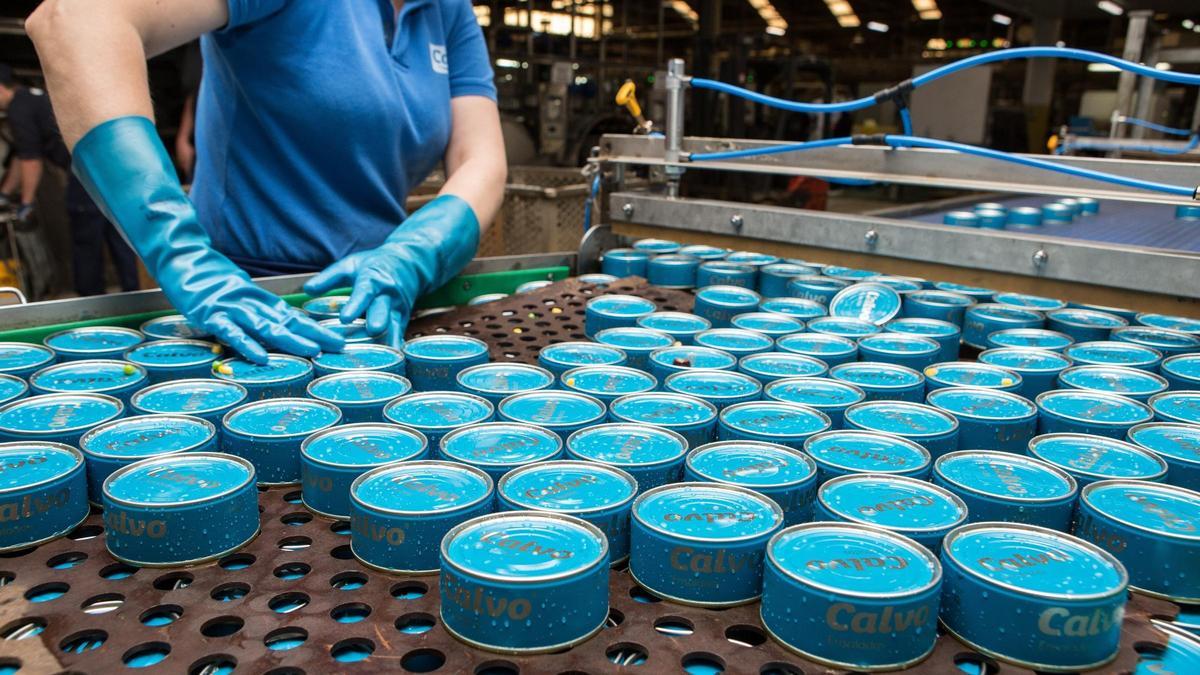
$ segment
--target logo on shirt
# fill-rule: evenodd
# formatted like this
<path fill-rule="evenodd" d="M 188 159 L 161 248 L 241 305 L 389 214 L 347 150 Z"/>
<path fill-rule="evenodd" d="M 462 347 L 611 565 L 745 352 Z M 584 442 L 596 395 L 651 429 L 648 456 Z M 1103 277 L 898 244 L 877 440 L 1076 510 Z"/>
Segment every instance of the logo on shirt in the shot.
<path fill-rule="evenodd" d="M 448 74 L 448 61 L 446 49 L 444 45 L 429 44 L 430 55 L 430 59 L 433 71 L 442 74 Z"/>

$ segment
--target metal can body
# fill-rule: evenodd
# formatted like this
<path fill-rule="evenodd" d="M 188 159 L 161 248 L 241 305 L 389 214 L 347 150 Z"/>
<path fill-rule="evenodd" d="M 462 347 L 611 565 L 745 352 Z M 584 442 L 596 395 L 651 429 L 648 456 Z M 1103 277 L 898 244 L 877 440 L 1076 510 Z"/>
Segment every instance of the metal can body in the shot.
<path fill-rule="evenodd" d="M 219 436 L 222 417 L 229 411 L 246 401 L 247 395 L 245 388 L 238 384 L 214 379 L 185 379 L 153 385 L 140 390 L 131 397 L 130 408 L 137 414 L 183 414 L 201 418 L 213 424 L 217 429 Z"/>
<path fill-rule="evenodd" d="M 1200 425 L 1166 422 L 1152 422 L 1133 427 L 1128 434 L 1128 441 L 1151 451 L 1163 459 L 1169 468 L 1165 481 L 1169 484 L 1200 492 Z"/>
<path fill-rule="evenodd" d="M 1059 389 L 1046 392 L 1034 399 L 1039 409 L 1038 434 L 1076 433 L 1103 436 L 1122 440 L 1133 426 L 1150 421 L 1155 417 L 1150 406 L 1122 396 L 1101 392 Z"/>
<path fill-rule="evenodd" d="M 1147 312 L 1136 314 L 1135 319 L 1137 324 L 1150 327 L 1162 328 L 1192 334 L 1200 334 L 1200 319 L 1181 316 Z"/>
<path fill-rule="evenodd" d="M 336 519 L 349 519 L 351 511 L 350 487 L 359 476 L 376 467 L 395 462 L 412 461 L 427 459 L 430 453 L 427 440 L 417 431 L 394 424 L 360 423 L 336 426 L 311 435 L 301 443 L 300 454 L 302 499 L 305 506 L 319 515 Z"/>
<path fill-rule="evenodd" d="M 16 376 L 0 373 L 0 406 L 24 397 L 29 393 L 29 387 L 26 381 Z"/>
<path fill-rule="evenodd" d="M 62 444 L 77 447 L 83 434 L 96 426 L 123 416 L 125 411 L 124 404 L 119 400 L 105 394 L 51 394 L 20 399 L 0 407 L 0 440 L 16 442 L 38 441 Z"/>
<path fill-rule="evenodd" d="M 69 329 L 49 335 L 43 340 L 43 344 L 55 353 L 59 362 L 96 359 L 119 360 L 125 352 L 144 341 L 145 337 L 141 332 L 132 329 L 116 327 L 97 326 Z"/>
<path fill-rule="evenodd" d="M 778 533 L 767 545 L 761 618 L 769 634 L 784 646 L 806 658 L 830 666 L 861 672 L 902 669 L 923 660 L 934 649 L 942 578 L 939 562 L 928 550 L 907 539 L 880 528 L 843 523 L 821 522 L 791 527 Z"/>
<path fill-rule="evenodd" d="M 867 362 L 841 364 L 830 368 L 829 378 L 855 385 L 864 391 L 868 401 L 879 400 L 894 400 L 921 403 L 925 396 L 925 377 L 918 371 L 898 365 Z"/>
<path fill-rule="evenodd" d="M 731 262 L 749 265 L 757 269 L 761 269 L 762 267 L 780 262 L 780 258 L 774 255 L 751 251 L 732 251 L 725 258 Z"/>
<path fill-rule="evenodd" d="M 554 374 L 541 367 L 518 363 L 488 363 L 469 367 L 460 372 L 456 378 L 459 390 L 485 399 L 495 405 L 508 396 L 517 393 L 547 389 L 553 387 L 555 380 Z"/>
<path fill-rule="evenodd" d="M 140 366 L 145 370 L 151 384 L 180 379 L 203 378 L 212 376 L 212 365 L 220 355 L 222 350 L 218 344 L 196 340 L 174 339 L 163 339 L 143 343 L 126 352 L 123 356 L 125 360 Z"/>
<path fill-rule="evenodd" d="M 0 373 L 26 379 L 35 372 L 55 362 L 57 355 L 50 349 L 43 346 L 17 342 L 0 342 Z"/>
<path fill-rule="evenodd" d="M 540 511 L 570 515 L 592 524 L 605 534 L 608 541 L 611 563 L 616 564 L 628 558 L 631 507 L 638 490 L 638 484 L 632 475 L 618 468 L 593 462 L 562 460 L 535 464 L 515 469 L 504 476 L 497 484 L 498 509 L 508 511 Z"/>
<path fill-rule="evenodd" d="M 992 303 L 985 303 L 972 306 L 965 311 L 963 326 L 963 342 L 979 349 L 987 349 L 987 337 L 992 333 L 1007 329 L 1018 328 L 1042 328 L 1045 322 L 1045 317 L 1041 312 Z"/>
<path fill-rule="evenodd" d="M 301 305 L 301 309 L 312 318 L 319 320 L 336 319 L 340 317 L 340 311 L 349 299 L 349 295 L 335 295 L 313 298 L 306 301 Z"/>
<path fill-rule="evenodd" d="M 979 215 L 972 211 L 952 211 L 943 216 L 943 225 L 976 228 L 981 227 Z"/>
<path fill-rule="evenodd" d="M 686 440 L 676 432 L 645 424 L 610 423 L 592 426 L 574 433 L 566 440 L 567 456 L 572 459 L 594 462 L 615 467 L 627 472 L 636 480 L 639 491 L 643 492 L 650 489 L 679 481 L 689 446 Z"/>
<path fill-rule="evenodd" d="M 414 393 L 391 401 L 384 407 L 384 417 L 389 422 L 409 427 L 421 432 L 428 440 L 432 453 L 437 451 L 441 438 L 453 430 L 469 425 L 492 421 L 495 415 L 495 407 L 485 399 L 461 392 L 440 391 Z"/>
<path fill-rule="evenodd" d="M 826 276 L 855 283 L 879 275 L 879 272 L 873 270 L 849 267 L 838 265 L 824 265 L 821 269 L 822 274 Z"/>
<path fill-rule="evenodd" d="M 566 371 L 561 378 L 561 388 L 593 397 L 607 405 L 621 396 L 652 391 L 656 389 L 658 385 L 656 378 L 648 373 L 634 368 L 618 366 L 585 366 Z"/>
<path fill-rule="evenodd" d="M 844 424 L 844 413 L 847 408 L 866 399 L 866 394 L 859 388 L 850 384 L 824 378 L 803 377 L 777 380 L 764 386 L 764 399 L 796 404 L 813 408 L 824 413 L 829 417 L 832 429 L 842 429 Z"/>
<path fill-rule="evenodd" d="M 388 346 L 368 343 L 346 344 L 342 352 L 334 353 L 323 352 L 312 358 L 315 376 L 319 377 L 339 372 L 354 371 L 381 371 L 403 376 L 406 372 L 405 358 L 401 351 Z"/>
<path fill-rule="evenodd" d="M 1014 392 L 1030 400 L 1034 400 L 1038 395 L 1057 388 L 1057 375 L 1072 365 L 1071 360 L 1062 354 L 1046 350 L 1026 348 L 1006 347 L 986 350 L 979 354 L 978 362 L 1005 369 L 1020 375 L 1020 385 Z"/>
<path fill-rule="evenodd" d="M 32 394 L 79 393 L 94 393 L 112 396 L 128 404 L 133 393 L 147 384 L 149 380 L 146 371 L 141 366 L 124 361 L 110 360 L 76 360 L 49 366 L 33 374 L 28 380 Z"/>
<path fill-rule="evenodd" d="M 576 278 L 582 283 L 591 284 L 600 287 L 605 287 L 614 283 L 618 280 L 616 276 L 600 273 L 593 273 L 591 274 L 581 274 Z"/>
<path fill-rule="evenodd" d="M 1086 365 L 1069 368 L 1059 374 L 1058 384 L 1061 389 L 1077 389 L 1113 393 L 1144 402 L 1152 396 L 1166 391 L 1169 385 L 1165 378 L 1152 372 L 1120 366 L 1105 366 Z"/>
<path fill-rule="evenodd" d="M 1029 294 L 1010 292 L 1003 292 L 994 294 L 993 303 L 1019 308 L 1047 312 L 1063 309 L 1067 307 L 1067 302 L 1057 299 Z"/>
<path fill-rule="evenodd" d="M 565 441 L 574 431 L 603 422 L 606 417 L 607 408 L 604 403 L 590 396 L 568 391 L 548 390 L 513 395 L 503 400 L 497 408 L 498 416 L 504 420 L 539 426 L 554 432 Z"/>
<path fill-rule="evenodd" d="M 554 283 L 554 281 L 547 279 L 539 279 L 520 284 L 513 291 L 514 295 L 527 293 L 539 290 L 548 286 Z"/>
<path fill-rule="evenodd" d="M 839 291 L 849 286 L 851 282 L 822 275 L 806 275 L 791 279 L 786 286 L 786 292 L 788 296 L 809 300 L 826 307 Z"/>
<path fill-rule="evenodd" d="M 709 482 L 744 487 L 769 497 L 783 509 L 784 527 L 814 520 L 813 505 L 817 487 L 817 472 L 815 463 L 800 451 L 780 444 L 757 441 L 720 441 L 695 448 L 687 456 L 684 468 L 684 482 Z"/>
<path fill-rule="evenodd" d="M 1128 572 L 1130 587 L 1142 593 L 1183 603 L 1200 603 L 1200 494 L 1174 486 L 1137 481 L 1110 480 L 1090 484 L 1081 491 L 1074 535 L 1107 550 L 1122 563 Z"/>
<path fill-rule="evenodd" d="M 677 253 L 682 246 L 676 241 L 654 238 L 644 238 L 634 242 L 632 249 L 646 252 L 653 256 Z"/>
<path fill-rule="evenodd" d="M 376 338 L 367 332 L 365 319 L 357 319 L 345 324 L 340 318 L 324 319 L 318 322 L 320 326 L 342 337 L 345 344 L 365 344 L 374 342 Z"/>
<path fill-rule="evenodd" d="M 944 577 L 940 613 L 942 624 L 959 639 L 987 655 L 1038 671 L 1068 672 L 1098 668 L 1117 656 L 1128 578 L 1124 567 L 1107 552 L 1069 535 L 1042 528 L 1018 524 L 976 523 L 958 528 L 947 536 L 940 554 Z M 1005 617 L 1005 630 L 997 630 L 997 610 Z"/>
<path fill-rule="evenodd" d="M 738 371 L 754 378 L 764 385 L 780 380 L 801 377 L 816 378 L 825 376 L 828 371 L 827 365 L 819 359 L 799 354 L 774 352 L 746 355 L 739 359 Z"/>
<path fill-rule="evenodd" d="M 1159 366 L 1159 373 L 1167 380 L 1170 390 L 1200 390 L 1200 354 L 1181 354 L 1164 359 Z"/>
<path fill-rule="evenodd" d="M 301 480 L 300 448 L 305 438 L 315 433 L 334 426 L 341 421 L 341 411 L 332 404 L 305 398 L 284 398 L 246 403 L 230 411 L 223 419 L 222 451 L 245 459 L 253 464 L 258 481 L 266 485 L 295 483 Z"/>
<path fill-rule="evenodd" d="M 620 349 L 627 357 L 624 365 L 641 370 L 647 370 L 649 354 L 655 350 L 674 345 L 676 341 L 668 334 L 655 330 L 639 327 L 623 327 L 603 330 L 598 332 L 595 337 L 597 343 Z"/>
<path fill-rule="evenodd" d="M 700 263 L 700 259 L 687 255 L 679 254 L 658 255 L 649 260 L 647 266 L 647 279 L 651 284 L 666 288 L 686 289 L 696 287 L 697 269 Z"/>
<path fill-rule="evenodd" d="M 184 339 L 207 340 L 211 338 L 211 334 L 195 327 L 188 322 L 186 318 L 178 314 L 172 314 L 159 317 L 145 322 L 138 328 L 147 341 L 166 339 Z"/>
<path fill-rule="evenodd" d="M 538 353 L 538 365 L 557 376 L 560 376 L 567 371 L 582 366 L 604 365 L 611 366 L 619 366 L 626 363 L 627 357 L 624 351 L 615 347 L 593 342 L 561 342 L 544 346 Z"/>
<path fill-rule="evenodd" d="M 1200 350 L 1200 337 L 1187 333 L 1165 329 L 1139 326 L 1130 326 L 1122 328 L 1117 328 L 1112 331 L 1112 339 L 1116 341 L 1127 342 L 1153 348 L 1167 356 L 1184 353 L 1190 353 Z"/>
<path fill-rule="evenodd" d="M 749 331 L 768 336 L 773 339 L 790 334 L 804 331 L 805 325 L 803 321 L 785 314 L 772 312 L 760 311 L 736 315 L 731 320 L 731 326 L 735 329 Z"/>
<path fill-rule="evenodd" d="M 762 591 L 762 563 L 767 541 L 782 527 L 783 511 L 773 500 L 746 488 L 710 483 L 681 483 L 658 487 L 642 493 L 633 504 L 632 518 L 630 574 L 645 588 L 656 595 L 685 604 L 712 607 L 722 607 L 748 603 L 758 598 Z"/>
<path fill-rule="evenodd" d="M 1078 488 L 1072 476 L 1056 466 L 1031 457 L 1000 451 L 965 450 L 945 455 L 934 462 L 932 482 L 956 495 L 967 505 L 968 522 L 1009 522 L 1030 524 L 1064 532 L 1070 529 Z"/>
<path fill-rule="evenodd" d="M 810 332 L 837 336 L 854 340 L 879 333 L 880 329 L 874 323 L 854 318 L 828 316 L 815 319 L 808 322 L 807 328 Z"/>
<path fill-rule="evenodd" d="M 6 479 L 0 489 L 0 553 L 17 550 L 47 542 L 71 531 L 87 517 L 89 510 L 84 456 L 75 448 L 59 443 L 35 441 L 0 443 L 0 466 Z"/>
<path fill-rule="evenodd" d="M 1074 219 L 1073 209 L 1069 206 L 1065 204 L 1055 203 L 1051 203 L 1042 206 L 1042 224 L 1047 226 L 1054 225 L 1062 225 L 1071 223 Z"/>
<path fill-rule="evenodd" d="M 791 279 L 801 276 L 808 276 L 819 274 L 819 269 L 809 266 L 786 262 L 779 262 L 762 266 L 759 271 L 757 290 L 763 298 L 774 298 L 787 296 L 787 286 Z"/>
<path fill-rule="evenodd" d="M 1148 403 L 1156 419 L 1161 421 L 1194 424 L 1200 424 L 1200 391 L 1191 391 L 1185 390 L 1161 393 L 1152 397 Z"/>
<path fill-rule="evenodd" d="M 1023 229 L 1039 227 L 1042 225 L 1042 213 L 1040 209 L 1035 207 L 1018 207 L 1011 210 L 1008 217 L 1008 225 L 1016 229 Z"/>
<path fill-rule="evenodd" d="M 755 267 L 748 265 L 721 260 L 719 261 L 705 261 L 698 266 L 696 277 L 696 287 L 701 288 L 709 286 L 732 286 L 754 290 L 757 286 L 758 271 Z"/>
<path fill-rule="evenodd" d="M 1064 333 L 1053 330 L 1034 328 L 1012 328 L 994 332 L 986 336 L 987 347 L 990 349 L 1012 347 L 1017 348 L 1039 349 L 1060 352 L 1075 343 L 1075 339 Z"/>
<path fill-rule="evenodd" d="M 307 384 L 313 380 L 313 364 L 304 358 L 280 354 L 270 354 L 268 363 L 262 365 L 238 358 L 224 359 L 215 363 L 213 367 L 213 374 L 218 379 L 242 385 L 246 389 L 250 402 L 275 398 L 296 397 L 305 397 Z"/>
<path fill-rule="evenodd" d="M 924 289 L 903 294 L 901 316 L 905 318 L 920 318 L 942 320 L 962 328 L 966 309 L 974 305 L 976 301 L 969 296 L 959 293 L 934 289 Z"/>
<path fill-rule="evenodd" d="M 957 495 L 926 481 L 900 476 L 868 475 L 848 475 L 834 478 L 822 484 L 817 492 L 817 521 L 840 521 L 879 527 L 910 538 L 936 554 L 947 532 L 967 521 L 968 507 Z"/>
<path fill-rule="evenodd" d="M 1098 481 L 1112 479 L 1126 479 L 1156 482 L 1163 480 L 1169 468 L 1164 460 L 1154 453 L 1136 445 L 1107 437 L 1083 434 L 1059 433 L 1038 436 L 1031 440 L 1028 447 L 1029 455 L 1058 467 L 1071 475 L 1081 488 Z"/>
<path fill-rule="evenodd" d="M 707 320 L 715 328 L 725 328 L 730 326 L 732 318 L 736 315 L 755 311 L 763 298 L 753 290 L 734 286 L 706 286 L 696 292 L 693 313 Z"/>
<path fill-rule="evenodd" d="M 888 285 L 866 281 L 856 283 L 838 292 L 829 303 L 830 316 L 856 319 L 878 326 L 886 323 L 898 315 L 901 308 L 901 298 L 898 292 Z"/>
<path fill-rule="evenodd" d="M 885 285 L 900 293 L 915 291 L 925 288 L 925 280 L 915 277 L 881 275 L 868 278 L 871 282 Z"/>
<path fill-rule="evenodd" d="M 258 495 L 254 467 L 246 460 L 220 453 L 188 453 L 146 459 L 119 469 L 103 482 L 103 499 L 106 547 L 117 560 L 140 566 L 154 567 L 196 564 L 226 555 L 251 541 L 259 531 Z"/>
<path fill-rule="evenodd" d="M 1100 311 L 1076 308 L 1067 308 L 1046 313 L 1046 325 L 1048 329 L 1064 333 L 1078 342 L 1107 341 L 1113 330 L 1127 326 L 1128 322 L 1124 318 Z"/>
<path fill-rule="evenodd" d="M 730 250 L 713 246 L 705 245 L 685 245 L 680 248 L 679 253 L 692 256 L 704 261 L 719 260 L 723 259 L 730 254 Z"/>
<path fill-rule="evenodd" d="M 847 429 L 827 432 L 815 435 L 805 443 L 804 450 L 818 465 L 818 482 L 823 483 L 833 477 L 850 474 L 887 474 L 907 476 L 923 479 L 929 475 L 932 457 L 923 446 L 902 437 L 877 432 Z"/>
<path fill-rule="evenodd" d="M 494 510 L 493 481 L 487 474 L 476 468 L 452 462 L 421 460 L 389 463 L 364 472 L 352 482 L 348 495 L 350 506 L 350 544 L 354 556 L 365 565 L 387 572 L 421 574 L 434 573 L 440 568 L 438 547 L 443 537 L 456 526 L 473 518 L 490 513 Z"/>
<path fill-rule="evenodd" d="M 622 249 L 613 249 L 604 253 L 601 262 L 601 272 L 619 278 L 634 276 L 646 278 L 647 272 L 647 266 L 651 253 L 630 248 Z"/>
<path fill-rule="evenodd" d="M 689 345 L 693 344 L 695 334 L 711 329 L 712 325 L 708 320 L 698 316 L 681 312 L 672 312 L 658 311 L 644 317 L 638 318 L 637 327 L 654 331 L 668 335 L 676 341 L 683 345 Z M 602 339 L 599 332 L 596 337 L 597 341 L 609 344 L 610 340 Z"/>
<path fill-rule="evenodd" d="M 675 373 L 668 376 L 663 383 L 663 390 L 697 397 L 710 402 L 719 410 L 734 404 L 757 400 L 761 397 L 762 385 L 757 379 L 743 373 L 730 371 L 693 369 Z"/>
<path fill-rule="evenodd" d="M 411 391 L 411 384 L 403 377 L 389 373 L 373 371 L 351 371 L 321 377 L 310 382 L 307 388 L 309 397 L 335 405 L 341 410 L 343 423 L 384 422 L 383 410 L 386 403 Z"/>
<path fill-rule="evenodd" d="M 919 371 L 939 361 L 943 348 L 932 339 L 915 335 L 896 333 L 885 333 L 859 338 L 858 343 L 860 360 L 904 366 Z"/>
<path fill-rule="evenodd" d="M 616 399 L 610 406 L 610 419 L 614 422 L 645 424 L 673 431 L 685 439 L 688 447 L 696 447 L 714 440 L 718 412 L 715 406 L 706 401 L 690 396 L 664 392 L 650 392 L 642 394 L 634 394 Z"/>
<path fill-rule="evenodd" d="M 844 414 L 846 428 L 880 432 L 902 437 L 918 443 L 928 451 L 933 459 L 959 449 L 959 422 L 954 415 L 932 406 L 916 403 L 892 401 L 869 401 L 850 406 Z"/>
<path fill-rule="evenodd" d="M 620 327 L 633 327 L 637 325 L 637 320 L 654 312 L 657 308 L 653 302 L 636 296 L 615 294 L 596 296 L 586 302 L 585 309 L 585 334 L 592 339 L 602 330 Z"/>
<path fill-rule="evenodd" d="M 1029 440 L 1037 434 L 1038 409 L 1031 401 L 1013 393 L 992 389 L 957 387 L 950 387 L 932 391 L 927 398 L 928 404 L 954 416 L 958 422 L 958 448 L 977 450 L 994 450 L 1022 454 L 1025 450 Z"/>
<path fill-rule="evenodd" d="M 737 357 L 727 352 L 713 348 L 695 345 L 662 348 L 654 351 L 648 356 L 649 372 L 661 383 L 672 374 L 691 369 L 733 370 L 737 364 Z"/>
<path fill-rule="evenodd" d="M 722 441 L 762 441 L 779 444 L 799 450 L 803 449 L 806 441 L 814 435 L 831 429 L 831 421 L 825 414 L 815 409 L 778 401 L 756 401 L 732 405 L 721 411 L 718 418 L 718 439 Z"/>
<path fill-rule="evenodd" d="M 786 296 L 785 297 L 765 298 L 759 305 L 760 312 L 787 316 L 802 321 L 806 321 L 827 315 L 827 307 L 814 301 L 796 297 Z"/>
<path fill-rule="evenodd" d="M 443 627 L 461 641 L 483 649 L 505 653 L 533 653 L 561 650 L 583 641 L 600 631 L 608 616 L 610 550 L 604 533 L 588 522 L 562 514 L 521 511 L 482 516 L 457 526 L 446 535 L 441 547 L 442 570 L 439 583 L 442 600 L 440 612 Z"/>
<path fill-rule="evenodd" d="M 563 442 L 554 432 L 533 425 L 509 422 L 491 422 L 464 427 L 451 432 L 442 438 L 438 450 L 438 458 L 472 466 L 484 471 L 495 481 L 514 469 L 536 463 L 558 459 L 562 456 Z"/>
<path fill-rule="evenodd" d="M 833 335 L 817 333 L 798 333 L 779 338 L 776 343 L 776 349 L 781 352 L 792 353 L 815 358 L 823 362 L 830 368 L 843 364 L 853 362 L 858 359 L 858 347 L 856 342 L 846 338 Z"/>
<path fill-rule="evenodd" d="M 1007 215 L 1005 211 L 981 209 L 975 210 L 980 228 L 1000 230 L 1006 229 Z"/>
<path fill-rule="evenodd" d="M 1115 365 L 1153 371 L 1158 369 L 1164 355 L 1156 349 L 1142 345 L 1114 340 L 1110 341 L 1090 342 L 1073 344 L 1063 350 L 1063 354 L 1078 365 Z"/>
<path fill-rule="evenodd" d="M 182 415 L 154 415 L 123 418 L 95 427 L 81 437 L 79 446 L 86 460 L 89 499 L 98 505 L 101 501 L 103 484 L 109 475 L 123 467 L 146 458 L 189 452 L 214 452 L 217 448 L 216 427 L 206 420 Z"/>
<path fill-rule="evenodd" d="M 407 376 L 416 391 L 446 391 L 455 389 L 457 375 L 467 367 L 489 362 L 488 345 L 482 341 L 472 337 L 452 335 L 431 335 L 408 340 L 403 347 Z"/>

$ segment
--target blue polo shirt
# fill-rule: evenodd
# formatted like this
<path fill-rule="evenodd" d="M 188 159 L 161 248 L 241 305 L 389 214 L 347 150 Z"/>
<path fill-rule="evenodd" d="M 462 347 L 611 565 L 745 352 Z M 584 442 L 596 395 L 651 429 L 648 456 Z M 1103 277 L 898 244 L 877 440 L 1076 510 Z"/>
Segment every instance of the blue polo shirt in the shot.
<path fill-rule="evenodd" d="M 405 196 L 441 162 L 451 131 L 450 100 L 459 96 L 495 97 L 492 69 L 470 0 L 406 0 L 397 16 L 391 0 L 228 0 L 230 20 L 224 28 L 202 38 L 204 69 L 197 109 L 197 163 L 191 196 L 216 248 L 254 275 L 315 271 L 355 251 L 376 247 L 406 217 Z"/>

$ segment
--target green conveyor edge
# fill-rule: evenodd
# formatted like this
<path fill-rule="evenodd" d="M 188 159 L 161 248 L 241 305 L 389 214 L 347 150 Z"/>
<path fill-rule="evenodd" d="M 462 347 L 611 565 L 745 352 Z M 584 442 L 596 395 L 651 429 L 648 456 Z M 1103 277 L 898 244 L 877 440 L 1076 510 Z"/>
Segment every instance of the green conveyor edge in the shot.
<path fill-rule="evenodd" d="M 560 280 L 569 276 L 570 270 L 565 266 L 500 271 L 458 276 L 436 291 L 419 299 L 418 308 L 457 306 L 464 304 L 476 296 L 494 293 L 512 293 L 517 286 L 530 281 L 541 280 Z M 175 313 L 172 309 L 114 316 L 34 327 L 0 331 L 0 341 L 39 343 L 47 336 L 55 332 L 74 328 L 103 325 L 136 328 L 146 321 L 161 316 Z M 297 306 L 311 298 L 306 294 L 298 293 L 282 296 L 290 305 Z M 349 289 L 340 289 L 328 293 L 332 295 L 346 294 Z"/>

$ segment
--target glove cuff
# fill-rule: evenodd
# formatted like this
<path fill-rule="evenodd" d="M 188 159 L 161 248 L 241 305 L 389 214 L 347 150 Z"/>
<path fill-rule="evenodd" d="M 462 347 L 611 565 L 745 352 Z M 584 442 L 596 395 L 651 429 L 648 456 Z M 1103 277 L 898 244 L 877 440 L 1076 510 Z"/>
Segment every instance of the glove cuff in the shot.
<path fill-rule="evenodd" d="M 470 205 L 463 199 L 455 195 L 448 194 L 439 196 L 416 211 L 388 237 L 387 243 L 398 243 L 411 247 L 415 240 L 418 244 L 416 253 L 429 257 L 428 265 L 423 266 L 428 275 L 423 275 L 421 294 L 432 292 L 447 283 L 473 259 L 479 246 L 480 228 L 478 219 Z"/>

